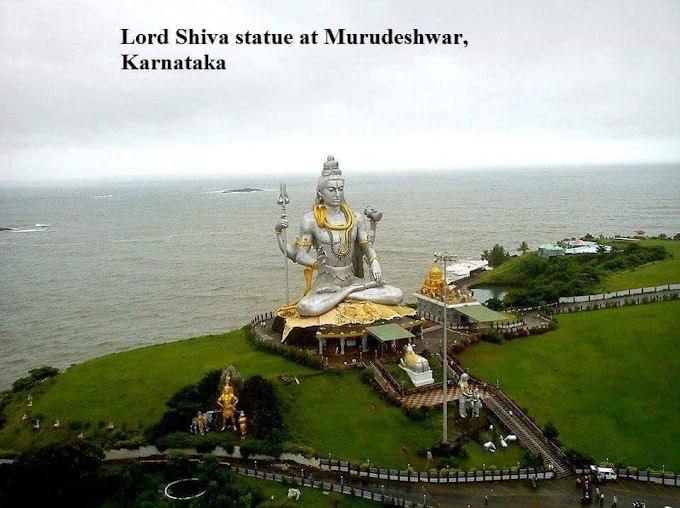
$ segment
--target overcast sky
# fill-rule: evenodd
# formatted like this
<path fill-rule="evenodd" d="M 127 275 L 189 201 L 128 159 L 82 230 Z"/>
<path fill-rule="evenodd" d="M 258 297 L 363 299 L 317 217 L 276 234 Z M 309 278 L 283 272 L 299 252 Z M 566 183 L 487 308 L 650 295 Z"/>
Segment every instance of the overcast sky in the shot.
<path fill-rule="evenodd" d="M 326 154 L 333 153 L 344 168 L 363 170 L 680 161 L 680 0 L 412 1 L 347 0 L 271 1 L 184 0 L 54 1 L 3 0 L 0 6 L 0 180 L 114 176 L 318 172 Z M 187 27 L 216 33 L 271 32 L 295 34 L 296 43 L 290 46 L 121 46 L 121 28 L 137 33 L 169 31 Z M 301 33 L 342 28 L 352 32 L 412 31 L 464 34 L 469 46 L 301 46 L 296 40 Z M 209 55 L 227 60 L 225 71 L 121 71 L 121 52 L 153 58 Z"/>

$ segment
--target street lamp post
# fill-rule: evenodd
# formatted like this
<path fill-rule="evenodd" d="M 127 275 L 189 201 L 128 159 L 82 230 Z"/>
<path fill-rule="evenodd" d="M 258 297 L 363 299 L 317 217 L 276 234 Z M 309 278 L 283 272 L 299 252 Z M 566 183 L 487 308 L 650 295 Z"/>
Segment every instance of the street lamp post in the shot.
<path fill-rule="evenodd" d="M 448 397 L 447 374 L 448 366 L 447 343 L 447 330 L 448 326 L 447 319 L 447 299 L 448 285 L 446 275 L 448 262 L 454 260 L 454 256 L 446 252 L 438 252 L 434 254 L 436 262 L 442 262 L 444 267 L 443 274 L 443 286 L 442 290 L 443 308 L 444 317 L 443 318 L 443 330 L 444 328 L 443 338 L 443 405 L 442 443 L 442 447 L 448 447 L 447 409 L 448 403 Z"/>

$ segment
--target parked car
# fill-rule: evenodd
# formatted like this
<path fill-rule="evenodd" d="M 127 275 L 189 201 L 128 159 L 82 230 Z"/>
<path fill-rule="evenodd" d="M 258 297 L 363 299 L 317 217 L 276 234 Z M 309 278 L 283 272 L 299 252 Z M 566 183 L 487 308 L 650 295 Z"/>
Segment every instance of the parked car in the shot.
<path fill-rule="evenodd" d="M 606 467 L 602 467 L 591 465 L 590 470 L 592 477 L 598 482 L 613 481 L 617 480 L 617 475 L 616 471 L 612 468 Z"/>

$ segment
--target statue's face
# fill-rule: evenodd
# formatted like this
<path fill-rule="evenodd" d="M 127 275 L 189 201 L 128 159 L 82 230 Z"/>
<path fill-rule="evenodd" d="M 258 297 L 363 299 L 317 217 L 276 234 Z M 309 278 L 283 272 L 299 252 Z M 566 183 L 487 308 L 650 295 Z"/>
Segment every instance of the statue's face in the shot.
<path fill-rule="evenodd" d="M 340 205 L 344 200 L 344 180 L 338 179 L 334 179 L 330 180 L 327 180 L 319 190 L 319 193 L 324 204 L 336 207 Z"/>

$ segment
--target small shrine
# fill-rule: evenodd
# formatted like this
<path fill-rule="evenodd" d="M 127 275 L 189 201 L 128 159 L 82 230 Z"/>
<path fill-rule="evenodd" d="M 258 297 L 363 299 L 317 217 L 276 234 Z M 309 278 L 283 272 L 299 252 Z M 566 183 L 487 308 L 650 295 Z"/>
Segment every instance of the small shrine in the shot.
<path fill-rule="evenodd" d="M 407 344 L 404 356 L 400 361 L 399 365 L 408 375 L 415 387 L 419 387 L 429 385 L 434 383 L 433 375 L 427 359 L 415 353 L 412 344 Z"/>
<path fill-rule="evenodd" d="M 419 317 L 438 322 L 443 321 L 443 311 L 446 311 L 448 325 L 453 328 L 460 328 L 472 330 L 482 327 L 489 326 L 494 322 L 506 321 L 508 317 L 485 307 L 474 298 L 471 291 L 446 283 L 442 272 L 435 264 L 430 271 L 421 288 L 413 294 L 417 300 L 417 309 Z"/>

